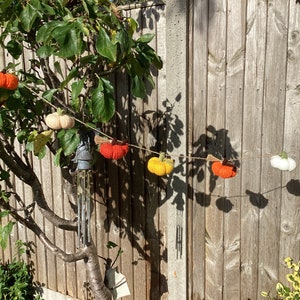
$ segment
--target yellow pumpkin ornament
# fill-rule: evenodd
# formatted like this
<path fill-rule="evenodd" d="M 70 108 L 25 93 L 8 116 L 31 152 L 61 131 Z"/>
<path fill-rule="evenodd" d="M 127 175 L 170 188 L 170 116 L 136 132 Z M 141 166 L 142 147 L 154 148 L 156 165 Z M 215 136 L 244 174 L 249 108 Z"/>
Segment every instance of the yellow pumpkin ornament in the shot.
<path fill-rule="evenodd" d="M 160 153 L 159 157 L 153 157 L 149 159 L 147 167 L 150 172 L 157 175 L 158 176 L 163 176 L 171 173 L 174 169 L 174 161 L 171 159 L 169 159 L 165 158 L 165 153 Z"/>

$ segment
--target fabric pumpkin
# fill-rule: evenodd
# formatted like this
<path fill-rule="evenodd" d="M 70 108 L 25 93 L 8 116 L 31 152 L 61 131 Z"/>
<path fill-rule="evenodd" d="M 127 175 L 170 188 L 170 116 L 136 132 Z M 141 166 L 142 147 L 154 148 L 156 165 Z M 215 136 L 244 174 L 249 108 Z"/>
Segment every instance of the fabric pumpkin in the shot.
<path fill-rule="evenodd" d="M 68 129 L 74 127 L 75 123 L 75 119 L 72 117 L 68 115 L 63 113 L 62 111 L 58 111 L 47 115 L 45 119 L 45 122 L 48 127 L 54 130 L 64 129 Z"/>
<path fill-rule="evenodd" d="M 271 157 L 270 162 L 271 166 L 275 168 L 277 168 L 282 171 L 291 171 L 295 169 L 297 164 L 296 163 L 294 159 L 288 157 L 286 152 L 282 152 L 280 155 L 276 155 Z"/>
<path fill-rule="evenodd" d="M 174 161 L 171 159 L 169 159 L 165 158 L 165 154 L 163 153 L 161 153 L 159 157 L 153 157 L 149 159 L 147 166 L 149 171 L 154 174 L 158 176 L 163 176 L 171 173 L 174 169 Z"/>
<path fill-rule="evenodd" d="M 101 144 L 99 150 L 99 151 L 105 158 L 110 159 L 117 160 L 123 158 L 127 153 L 129 149 L 129 147 L 127 143 L 120 143 L 115 140 L 111 141 L 113 142 L 106 142 Z"/>
<path fill-rule="evenodd" d="M 12 74 L 7 73 L 4 71 L 2 72 L 0 72 L 0 88 L 8 90 L 13 90 L 17 89 L 18 85 L 18 77 Z"/>
<path fill-rule="evenodd" d="M 221 177 L 225 179 L 234 177 L 237 173 L 236 167 L 233 165 L 225 161 L 221 162 L 220 161 L 216 161 L 212 163 L 212 172 L 217 176 Z"/>

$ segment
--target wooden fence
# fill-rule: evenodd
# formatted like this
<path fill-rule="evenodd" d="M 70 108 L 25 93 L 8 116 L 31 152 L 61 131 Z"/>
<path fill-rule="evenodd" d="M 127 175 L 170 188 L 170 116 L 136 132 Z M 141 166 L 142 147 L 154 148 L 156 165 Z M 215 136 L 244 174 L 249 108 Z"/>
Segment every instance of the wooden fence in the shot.
<path fill-rule="evenodd" d="M 300 5 L 294 0 L 257 0 L 237 1 L 215 0 L 168 0 L 165 5 L 140 6 L 125 12 L 137 18 L 143 32 L 154 32 L 157 38 L 152 44 L 166 63 L 156 79 L 156 88 L 144 101 L 127 97 L 128 81 L 120 75 L 116 76 L 118 114 L 112 124 L 104 129 L 109 135 L 128 139 L 133 146 L 129 154 L 122 162 L 109 162 L 99 157 L 94 178 L 95 199 L 91 233 L 95 240 L 99 255 L 114 258 L 118 249 L 106 249 L 106 241 L 113 241 L 121 247 L 123 252 L 117 263 L 121 272 L 126 275 L 131 293 L 126 299 L 143 300 L 171 299 L 214 300 L 259 300 L 261 291 L 273 291 L 277 280 L 285 281 L 286 269 L 282 260 L 287 256 L 300 260 L 299 242 L 300 151 L 300 98 L 299 93 L 300 71 Z M 33 260 L 36 270 L 36 278 L 48 288 L 76 298 L 86 299 L 84 284 L 86 276 L 82 263 L 67 264 L 56 258 L 28 231 L 17 224 L 11 239 L 11 246 L 1 254 L 4 259 L 11 259 L 14 240 L 19 239 L 33 241 L 36 245 Z M 72 219 L 75 215 L 68 202 L 68 195 L 61 180 L 60 171 L 53 166 L 50 155 L 46 160 L 35 162 L 35 168 L 42 178 L 48 201 L 56 212 Z M 173 174 L 166 178 L 156 178 L 146 170 L 147 160 L 154 154 L 150 151 L 167 151 L 175 160 L 176 166 Z M 206 161 L 208 153 L 220 158 L 231 159 L 238 168 L 238 176 L 225 180 L 214 176 L 211 171 L 211 163 Z M 77 238 L 72 234 L 61 232 L 36 214 L 49 235 L 64 249 L 75 250 Z M 270 166 L 269 158 L 284 149 L 299 165 L 293 172 L 282 172 Z M 16 184 L 17 191 L 26 198 L 31 195 L 26 186 Z M 4 54 L 0 61 L 0 69 L 6 62 Z"/>

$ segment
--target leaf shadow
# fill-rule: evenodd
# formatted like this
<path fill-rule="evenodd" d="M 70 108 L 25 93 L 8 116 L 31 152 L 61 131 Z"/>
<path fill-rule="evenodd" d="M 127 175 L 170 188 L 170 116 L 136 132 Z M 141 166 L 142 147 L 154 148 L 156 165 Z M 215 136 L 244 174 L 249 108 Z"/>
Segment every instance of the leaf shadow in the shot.
<path fill-rule="evenodd" d="M 286 188 L 289 193 L 294 195 L 296 196 L 300 196 L 300 180 L 291 179 L 286 185 Z"/>
<path fill-rule="evenodd" d="M 265 208 L 268 204 L 269 200 L 266 198 L 265 198 L 263 194 L 259 193 L 255 193 L 251 191 L 247 190 L 246 189 L 246 193 L 249 197 L 249 200 L 252 205 L 258 207 L 260 209 L 261 209 Z"/>

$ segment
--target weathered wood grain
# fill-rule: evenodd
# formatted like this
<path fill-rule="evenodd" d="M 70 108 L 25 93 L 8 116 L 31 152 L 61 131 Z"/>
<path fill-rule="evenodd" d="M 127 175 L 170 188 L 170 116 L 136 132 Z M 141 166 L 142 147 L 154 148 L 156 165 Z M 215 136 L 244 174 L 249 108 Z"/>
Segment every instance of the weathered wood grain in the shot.
<path fill-rule="evenodd" d="M 226 75 L 226 91 L 225 128 L 228 132 L 225 146 L 227 153 L 227 157 L 234 160 L 234 164 L 240 168 L 240 159 L 242 146 L 243 104 L 244 73 L 245 63 L 244 65 L 245 46 L 246 16 L 246 3 L 242 1 L 238 3 L 228 2 L 227 7 L 227 25 L 226 58 L 227 62 Z M 239 277 L 240 273 L 240 266 L 241 234 L 240 230 L 241 210 L 241 195 L 243 191 L 241 189 L 241 177 L 239 173 L 236 177 L 225 181 L 224 195 L 217 200 L 220 205 L 218 208 L 224 212 L 224 268 L 223 272 L 224 276 L 224 284 L 223 299 L 236 299 L 240 298 L 241 289 Z"/>
<path fill-rule="evenodd" d="M 288 2 L 284 1 L 275 1 L 268 4 L 267 30 L 268 36 L 266 43 L 266 52 L 273 55 L 266 55 L 265 62 L 264 95 L 263 111 L 262 118 L 263 122 L 262 133 L 262 153 L 264 154 L 281 152 L 284 138 L 284 117 L 286 76 L 287 40 L 288 12 Z M 279 246 L 278 236 L 280 236 L 280 224 L 281 190 L 281 174 L 276 169 L 272 168 L 268 159 L 262 159 L 261 182 L 261 191 L 265 193 L 265 196 L 268 200 L 268 205 L 262 210 L 260 210 L 259 221 L 259 262 L 258 285 L 257 298 L 261 290 L 274 288 L 274 281 L 278 276 Z"/>
<path fill-rule="evenodd" d="M 189 38 L 190 42 L 189 63 L 189 84 L 190 88 L 189 101 L 189 124 L 190 130 L 188 155 L 195 156 L 205 157 L 206 140 L 203 137 L 206 133 L 207 122 L 206 117 L 207 95 L 207 67 L 208 63 L 207 58 L 208 53 L 207 42 L 207 33 L 209 24 L 208 11 L 209 1 L 194 1 L 192 6 L 189 9 L 190 23 Z M 205 234 L 206 230 L 205 225 L 205 212 L 209 199 L 209 195 L 206 195 L 206 185 L 205 174 L 209 174 L 205 160 L 189 160 L 189 196 L 188 203 L 189 207 L 188 214 L 188 267 L 189 271 L 188 290 L 189 299 L 205 299 Z"/>
<path fill-rule="evenodd" d="M 287 255 L 299 260 L 299 199 L 300 193 L 299 166 L 292 172 L 282 172 L 269 166 L 269 157 L 284 150 L 299 163 L 300 63 L 300 6 L 293 1 L 250 0 L 246 1 L 195 0 L 188 2 L 188 36 L 182 34 L 182 22 L 186 22 L 185 4 L 138 7 L 125 12 L 139 20 L 141 33 L 152 32 L 157 35 L 151 44 L 162 57 L 165 64 L 156 79 L 156 87 L 145 100 L 128 98 L 129 80 L 122 74 L 115 77 L 117 106 L 121 111 L 112 124 L 105 125 L 102 129 L 112 136 L 128 138 L 130 143 L 150 149 L 167 151 L 176 161 L 175 172 L 166 179 L 159 179 L 147 171 L 147 160 L 153 153 L 134 147 L 122 161 L 110 162 L 99 156 L 94 181 L 94 213 L 92 217 L 92 234 L 100 256 L 114 258 L 118 249 L 107 250 L 106 244 L 110 239 L 124 250 L 116 264 L 127 279 L 131 295 L 125 299 L 140 300 L 174 299 L 211 300 L 245 299 L 259 300 L 261 290 L 273 290 L 277 280 L 285 280 L 286 269 L 282 261 Z M 83 263 L 65 264 L 48 253 L 31 232 L 18 225 L 14 229 L 8 248 L 0 251 L 1 260 L 11 259 L 14 254 L 14 240 L 19 239 L 36 242 L 36 252 L 33 257 L 37 280 L 50 288 L 80 299 L 85 299 L 84 282 L 86 278 Z M 68 193 L 64 187 L 59 169 L 53 166 L 52 158 L 49 154 L 43 162 L 33 159 L 33 165 L 43 183 L 48 203 L 60 215 L 73 219 L 75 214 L 69 203 Z M 210 163 L 203 160 L 208 153 L 232 159 L 239 169 L 236 177 L 226 180 L 214 177 L 210 170 Z M 75 251 L 77 240 L 75 233 L 65 233 L 50 224 L 36 211 L 36 220 L 59 246 L 69 251 Z M 31 189 L 14 179 L 19 194 L 24 196 L 27 204 L 31 201 Z M 8 63 L 6 54 L 0 50 L 0 70 Z M 29 54 L 20 61 L 27 67 Z M 105 267 L 104 260 L 99 258 L 102 271 Z M 190 158 L 177 156 L 187 154 Z M 0 222 L 8 222 L 7 217 Z"/>
<path fill-rule="evenodd" d="M 299 115 L 300 111 L 299 92 L 298 88 L 300 79 L 299 69 L 300 65 L 300 20 L 299 16 L 300 12 L 300 6 L 293 1 L 290 1 L 289 12 L 287 53 L 286 84 L 286 94 L 284 128 L 284 138 L 283 147 L 293 159 L 299 162 L 299 150 L 300 146 L 299 131 Z M 281 192 L 282 194 L 281 204 L 280 231 L 279 273 L 278 280 L 285 281 L 285 276 L 288 270 L 284 264 L 283 259 L 288 256 L 292 257 L 295 261 L 299 261 L 300 257 L 299 248 L 299 197 L 300 193 L 299 176 L 299 167 L 292 172 L 284 172 L 282 178 Z"/>
<path fill-rule="evenodd" d="M 214 6 L 209 6 L 209 20 L 207 45 L 208 47 L 207 111 L 207 125 L 208 129 L 206 134 L 209 141 L 207 146 L 208 152 L 223 159 L 226 155 L 226 146 L 225 142 L 226 134 L 225 122 L 226 118 L 225 114 L 226 108 L 226 45 L 226 1 L 220 0 L 214 2 Z M 207 233 L 206 240 L 206 274 L 206 299 L 217 300 L 222 299 L 223 289 L 223 281 L 224 275 L 223 270 L 224 258 L 223 254 L 224 232 L 224 213 L 216 207 L 216 202 L 219 197 L 224 194 L 224 180 L 215 176 L 211 173 L 206 176 L 207 186 L 205 191 L 211 195 L 211 203 L 206 209 L 206 229 Z"/>
<path fill-rule="evenodd" d="M 260 190 L 261 178 L 255 174 L 260 174 L 261 164 L 260 158 L 261 154 L 261 134 L 262 122 L 261 118 L 263 107 L 263 98 L 264 92 L 263 88 L 264 74 L 264 67 L 266 35 L 266 24 L 267 9 L 265 1 L 248 1 L 247 10 L 247 24 L 245 41 L 246 45 L 245 62 L 244 95 L 243 106 L 243 124 L 242 147 L 241 181 L 241 190 L 245 197 L 241 198 L 241 271 L 240 279 L 241 283 L 241 299 L 256 299 L 258 286 L 257 285 L 258 259 L 259 255 L 258 251 L 259 243 L 258 231 L 259 227 L 258 220 L 259 212 L 259 208 L 251 203 L 251 199 L 257 197 Z"/>

